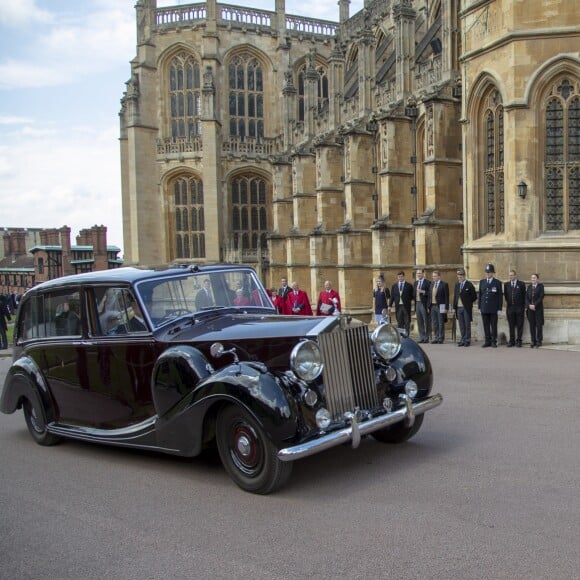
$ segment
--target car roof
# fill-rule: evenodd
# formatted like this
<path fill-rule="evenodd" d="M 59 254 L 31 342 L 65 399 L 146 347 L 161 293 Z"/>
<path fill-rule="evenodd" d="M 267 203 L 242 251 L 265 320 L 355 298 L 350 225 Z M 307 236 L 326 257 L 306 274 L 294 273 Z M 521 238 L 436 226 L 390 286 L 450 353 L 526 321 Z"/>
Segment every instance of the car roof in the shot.
<path fill-rule="evenodd" d="M 159 279 L 165 277 L 169 278 L 190 273 L 209 273 L 213 271 L 234 270 L 254 270 L 250 267 L 243 265 L 221 264 L 214 264 L 210 265 L 195 265 L 173 266 L 158 269 L 148 268 L 128 267 L 64 276 L 47 281 L 33 287 L 29 292 L 41 291 L 52 288 L 69 286 L 73 285 L 119 283 L 131 284 L 152 278 Z"/>

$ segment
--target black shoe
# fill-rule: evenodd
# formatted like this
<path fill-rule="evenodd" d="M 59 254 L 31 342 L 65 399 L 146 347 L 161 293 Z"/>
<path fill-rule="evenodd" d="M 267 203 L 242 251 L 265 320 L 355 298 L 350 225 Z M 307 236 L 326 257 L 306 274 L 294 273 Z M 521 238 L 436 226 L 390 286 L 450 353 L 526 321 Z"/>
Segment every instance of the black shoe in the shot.
<path fill-rule="evenodd" d="M 464 345 L 464 347 L 468 347 L 470 346 L 470 342 L 465 342 Z"/>
<path fill-rule="evenodd" d="M 535 343 L 531 343 L 530 346 L 530 348 L 533 348 L 537 345 Z"/>
<path fill-rule="evenodd" d="M 464 343 L 462 342 L 460 342 L 456 345 L 459 347 L 463 347 L 464 345 Z"/>
<path fill-rule="evenodd" d="M 510 343 L 507 344 L 507 347 L 510 348 L 515 346 L 515 344 L 510 342 Z"/>
<path fill-rule="evenodd" d="M 521 348 L 522 346 L 522 345 L 521 341 L 520 341 L 516 343 L 516 347 Z"/>
<path fill-rule="evenodd" d="M 542 343 L 540 342 L 538 343 L 536 343 L 536 348 L 538 348 L 542 347 Z"/>
<path fill-rule="evenodd" d="M 486 348 L 491 347 L 491 343 L 484 343 L 482 346 L 482 348 Z"/>
<path fill-rule="evenodd" d="M 493 348 L 497 348 L 497 343 L 494 342 L 492 345 Z"/>

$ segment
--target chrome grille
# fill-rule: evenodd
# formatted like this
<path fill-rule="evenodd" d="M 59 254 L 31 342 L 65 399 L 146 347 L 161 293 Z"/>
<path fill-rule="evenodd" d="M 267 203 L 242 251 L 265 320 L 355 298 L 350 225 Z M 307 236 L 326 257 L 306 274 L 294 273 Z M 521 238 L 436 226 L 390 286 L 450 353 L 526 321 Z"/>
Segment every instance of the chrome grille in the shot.
<path fill-rule="evenodd" d="M 378 405 L 378 397 L 376 388 L 369 335 L 367 325 L 343 328 L 337 325 L 331 332 L 319 334 L 319 344 L 324 362 L 324 369 L 323 374 L 327 404 L 328 409 L 332 416 L 336 417 L 347 411 L 352 411 L 357 407 L 364 409 L 370 409 Z"/>

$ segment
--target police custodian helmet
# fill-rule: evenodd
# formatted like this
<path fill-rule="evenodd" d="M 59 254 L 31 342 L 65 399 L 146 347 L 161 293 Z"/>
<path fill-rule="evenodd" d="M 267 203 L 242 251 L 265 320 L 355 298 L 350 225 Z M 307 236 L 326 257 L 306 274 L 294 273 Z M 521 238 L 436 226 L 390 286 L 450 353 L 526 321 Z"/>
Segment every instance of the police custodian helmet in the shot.
<path fill-rule="evenodd" d="M 488 273 L 495 273 L 494 265 L 490 263 L 488 263 L 485 268 L 485 272 Z"/>

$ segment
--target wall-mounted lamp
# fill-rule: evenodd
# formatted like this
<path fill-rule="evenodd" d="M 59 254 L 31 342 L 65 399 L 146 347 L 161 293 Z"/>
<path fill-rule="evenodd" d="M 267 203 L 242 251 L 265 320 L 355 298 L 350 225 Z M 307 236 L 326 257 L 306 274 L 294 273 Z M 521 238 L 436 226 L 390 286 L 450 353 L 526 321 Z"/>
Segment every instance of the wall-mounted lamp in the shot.
<path fill-rule="evenodd" d="M 417 117 L 418 115 L 418 108 L 415 106 L 412 105 L 405 107 L 404 112 L 405 116 L 409 117 L 413 119 Z"/>
<path fill-rule="evenodd" d="M 527 190 L 528 186 L 527 185 L 524 181 L 520 181 L 517 187 L 518 194 L 519 196 L 522 200 L 526 198 L 527 194 Z"/>

